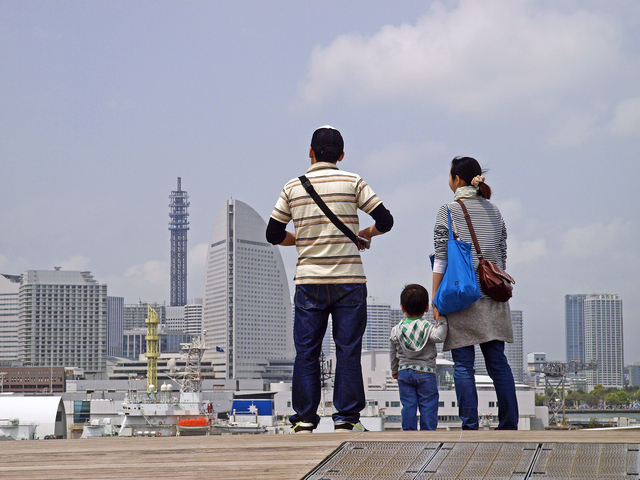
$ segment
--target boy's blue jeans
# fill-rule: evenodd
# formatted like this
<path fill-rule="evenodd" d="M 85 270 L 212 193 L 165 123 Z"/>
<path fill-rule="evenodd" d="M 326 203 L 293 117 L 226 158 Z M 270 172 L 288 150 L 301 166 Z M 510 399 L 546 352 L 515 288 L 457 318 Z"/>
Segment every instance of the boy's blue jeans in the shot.
<path fill-rule="evenodd" d="M 358 423 L 360 416 L 360 412 L 365 406 L 365 396 L 361 365 L 362 340 L 367 323 L 366 284 L 296 285 L 295 299 L 294 342 L 296 350 L 294 365 L 292 392 L 292 406 L 296 413 L 290 417 L 291 423 L 308 422 L 317 427 L 320 420 L 317 411 L 321 396 L 320 364 L 319 359 L 328 322 L 328 316 L 332 315 L 333 337 L 336 349 L 336 359 L 333 402 L 336 412 L 332 416 L 334 422 Z"/>
<path fill-rule="evenodd" d="M 514 380 L 511 369 L 504 353 L 504 342 L 496 340 L 480 344 L 489 376 L 492 378 L 497 396 L 499 424 L 497 429 L 517 430 L 519 414 Z M 462 429 L 478 429 L 478 399 L 474 375 L 475 351 L 473 345 L 451 350 L 454 366 L 454 381 L 458 404 L 459 416 L 462 421 Z"/>
<path fill-rule="evenodd" d="M 398 372 L 398 382 L 401 404 L 402 402 L 402 430 L 417 430 L 417 410 L 420 410 L 420 430 L 436 430 L 438 422 L 438 405 L 439 397 L 436 378 L 435 374 L 427 372 L 418 372 L 412 369 L 403 369 Z"/>

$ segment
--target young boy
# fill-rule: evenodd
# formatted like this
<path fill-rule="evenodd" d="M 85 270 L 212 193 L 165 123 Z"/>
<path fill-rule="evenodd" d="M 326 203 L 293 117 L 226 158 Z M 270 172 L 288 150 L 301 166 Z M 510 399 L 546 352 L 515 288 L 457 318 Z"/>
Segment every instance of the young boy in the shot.
<path fill-rule="evenodd" d="M 446 317 L 441 316 L 438 323 L 433 324 L 421 318 L 428 309 L 429 295 L 423 286 L 415 284 L 405 285 L 401 295 L 401 309 L 407 318 L 392 328 L 390 339 L 390 360 L 393 379 L 398 379 L 400 398 L 402 405 L 402 430 L 417 430 L 417 408 L 420 412 L 420 430 L 435 430 L 438 422 L 438 403 L 439 397 L 435 372 L 437 351 L 435 344 L 445 341 L 448 329 Z"/>

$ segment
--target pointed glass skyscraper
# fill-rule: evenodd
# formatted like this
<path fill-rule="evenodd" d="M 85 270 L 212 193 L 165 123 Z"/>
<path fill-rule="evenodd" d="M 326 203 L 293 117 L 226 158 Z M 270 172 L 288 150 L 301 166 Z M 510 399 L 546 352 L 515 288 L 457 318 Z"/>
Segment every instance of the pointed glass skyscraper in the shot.
<path fill-rule="evenodd" d="M 207 356 L 212 356 L 215 363 L 223 366 L 225 379 L 260 378 L 260 366 L 271 360 L 293 359 L 292 320 L 289 291 L 284 265 L 278 248 L 265 240 L 266 223 L 254 209 L 239 200 L 227 200 L 219 210 L 215 219 L 207 251 L 202 318 L 203 331 L 208 349 Z"/>

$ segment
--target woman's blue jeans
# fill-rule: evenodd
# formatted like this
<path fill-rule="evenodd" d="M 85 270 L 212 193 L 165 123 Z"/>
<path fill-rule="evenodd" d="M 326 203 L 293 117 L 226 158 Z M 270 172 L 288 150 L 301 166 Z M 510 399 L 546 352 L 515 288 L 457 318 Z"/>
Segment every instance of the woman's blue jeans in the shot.
<path fill-rule="evenodd" d="M 417 411 L 420 410 L 420 430 L 436 430 L 438 422 L 438 405 L 439 397 L 436 378 L 435 374 L 426 372 L 418 372 L 413 369 L 403 369 L 398 372 L 398 382 L 400 398 L 402 405 L 402 430 L 417 430 Z"/>
<path fill-rule="evenodd" d="M 323 339 L 326 331 L 329 315 L 332 315 L 333 337 L 336 349 L 336 359 L 333 402 L 335 412 L 332 416 L 334 422 L 358 423 L 360 416 L 360 412 L 365 406 L 365 396 L 361 365 L 362 340 L 367 323 L 366 284 L 296 285 L 295 299 L 294 342 L 296 350 L 294 365 L 292 392 L 292 406 L 296 413 L 290 417 L 290 423 L 307 422 L 317 426 L 320 420 L 317 411 L 321 396 L 320 366 L 319 361 Z"/>
<path fill-rule="evenodd" d="M 504 353 L 504 342 L 495 340 L 479 345 L 483 354 L 488 373 L 494 383 L 498 404 L 498 414 L 499 422 L 498 429 L 511 430 L 517 430 L 519 414 L 514 380 L 511 369 Z M 475 351 L 473 345 L 451 350 L 454 366 L 454 381 L 458 405 L 459 415 L 462 421 L 462 429 L 470 429 L 477 430 L 479 426 L 478 419 L 478 399 L 474 375 Z"/>

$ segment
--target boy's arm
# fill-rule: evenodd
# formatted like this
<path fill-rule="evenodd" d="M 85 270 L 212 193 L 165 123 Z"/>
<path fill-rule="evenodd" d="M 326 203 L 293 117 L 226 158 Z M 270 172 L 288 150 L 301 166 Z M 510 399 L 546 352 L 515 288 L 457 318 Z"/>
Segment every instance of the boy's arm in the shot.
<path fill-rule="evenodd" d="M 430 325 L 428 332 L 428 342 L 435 343 L 440 343 L 444 342 L 447 336 L 448 330 L 448 325 L 446 316 L 439 316 L 439 322 L 435 325 Z"/>
<path fill-rule="evenodd" d="M 398 375 L 398 370 L 399 362 L 398 358 L 396 354 L 396 345 L 394 341 L 390 338 L 390 363 L 392 375 L 393 379 L 397 379 Z"/>

